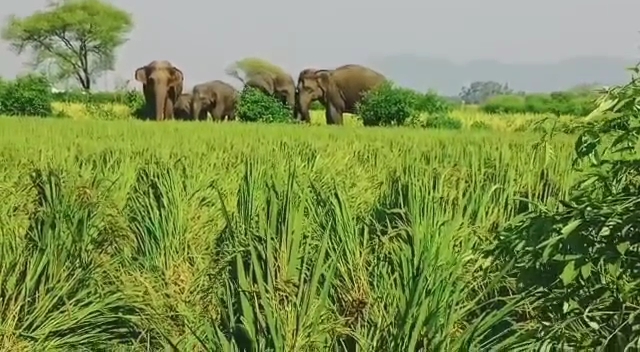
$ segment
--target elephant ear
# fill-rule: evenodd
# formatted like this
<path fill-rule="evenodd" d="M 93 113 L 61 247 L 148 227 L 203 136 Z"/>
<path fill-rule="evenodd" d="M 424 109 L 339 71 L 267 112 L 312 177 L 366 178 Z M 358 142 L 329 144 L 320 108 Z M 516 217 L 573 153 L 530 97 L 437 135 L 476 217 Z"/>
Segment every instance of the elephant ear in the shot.
<path fill-rule="evenodd" d="M 136 80 L 144 84 L 148 83 L 147 82 L 147 79 L 146 66 L 142 66 L 144 67 L 140 67 L 135 71 L 134 76 Z"/>
<path fill-rule="evenodd" d="M 327 70 L 320 70 L 316 71 L 316 79 L 319 85 L 323 91 L 327 91 L 330 87 L 331 83 L 331 72 Z"/>
<path fill-rule="evenodd" d="M 171 75 L 170 76 L 169 85 L 172 86 L 177 86 L 183 82 L 184 80 L 184 76 L 181 70 L 175 67 L 173 67 L 170 71 Z"/>

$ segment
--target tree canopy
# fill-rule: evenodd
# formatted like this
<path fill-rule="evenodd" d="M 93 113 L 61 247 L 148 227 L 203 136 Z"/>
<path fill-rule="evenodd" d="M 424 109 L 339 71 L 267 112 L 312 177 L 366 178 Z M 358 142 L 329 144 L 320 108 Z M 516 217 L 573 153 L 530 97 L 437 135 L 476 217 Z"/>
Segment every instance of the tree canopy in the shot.
<path fill-rule="evenodd" d="M 264 59 L 253 57 L 249 57 L 237 61 L 227 67 L 226 72 L 229 75 L 239 80 L 243 83 L 245 83 L 253 76 L 259 74 L 286 75 L 288 74 L 280 67 Z"/>
<path fill-rule="evenodd" d="M 133 28 L 132 15 L 108 3 L 98 0 L 64 0 L 50 4 L 46 10 L 38 11 L 21 19 L 14 15 L 10 16 L 2 32 L 2 38 L 9 42 L 13 50 L 20 55 L 28 50 L 32 53 L 34 67 L 45 71 L 55 81 L 76 80 L 84 90 L 90 90 L 93 82 L 105 72 L 114 69 L 116 58 L 116 49 L 127 41 L 125 37 Z"/>
<path fill-rule="evenodd" d="M 497 95 L 505 95 L 512 94 L 513 90 L 507 84 L 503 84 L 493 81 L 477 81 L 472 83 L 467 87 L 463 87 L 459 95 L 464 102 L 468 104 L 479 104 L 485 102 L 490 98 Z"/>

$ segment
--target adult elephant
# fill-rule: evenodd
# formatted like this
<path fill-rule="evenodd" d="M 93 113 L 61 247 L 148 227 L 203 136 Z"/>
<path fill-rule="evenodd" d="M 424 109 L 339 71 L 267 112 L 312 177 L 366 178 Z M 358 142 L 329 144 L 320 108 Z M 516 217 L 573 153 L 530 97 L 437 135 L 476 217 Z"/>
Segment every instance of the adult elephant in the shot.
<path fill-rule="evenodd" d="M 193 119 L 191 114 L 191 110 L 192 94 L 190 93 L 182 93 L 178 98 L 174 106 L 174 118 L 182 120 L 189 120 Z M 206 119 L 206 114 L 205 117 Z"/>
<path fill-rule="evenodd" d="M 214 121 L 218 121 L 226 117 L 230 120 L 235 120 L 235 109 L 238 98 L 238 93 L 236 89 L 228 83 L 219 80 L 215 80 L 195 85 L 192 91 L 191 114 L 199 119 L 206 118 L 206 112 L 210 113 Z"/>
<path fill-rule="evenodd" d="M 295 103 L 295 83 L 292 77 L 285 73 L 262 72 L 253 75 L 247 79 L 244 85 L 259 89 L 267 95 L 271 95 L 290 107 L 294 109 Z"/>
<path fill-rule="evenodd" d="M 184 76 L 181 70 L 174 66 L 168 60 L 154 60 L 148 64 L 137 69 L 134 74 L 136 80 L 143 84 L 143 92 L 145 97 L 147 117 L 155 117 L 155 120 L 172 119 L 174 114 L 174 105 L 179 96 L 182 94 L 184 80 Z"/>
<path fill-rule="evenodd" d="M 362 100 L 362 95 L 386 80 L 385 76 L 378 72 L 364 66 L 355 64 L 347 64 L 331 70 L 323 69 L 304 69 L 299 75 L 296 92 L 296 110 L 302 120 L 306 122 L 310 122 L 309 109 L 312 102 L 317 100 L 321 102 L 325 109 L 326 123 L 330 125 L 335 124 L 343 125 L 343 113 L 355 113 L 357 103 Z"/>

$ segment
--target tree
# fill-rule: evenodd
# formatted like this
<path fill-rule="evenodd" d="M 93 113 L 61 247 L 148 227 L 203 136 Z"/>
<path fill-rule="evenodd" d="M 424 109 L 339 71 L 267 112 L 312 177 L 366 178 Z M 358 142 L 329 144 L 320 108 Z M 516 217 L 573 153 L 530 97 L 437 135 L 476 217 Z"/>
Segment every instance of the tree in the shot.
<path fill-rule="evenodd" d="M 272 74 L 276 76 L 287 75 L 287 74 L 282 68 L 263 59 L 253 57 L 249 57 L 237 61 L 227 67 L 225 71 L 229 75 L 239 80 L 244 84 L 254 75 L 268 73 Z"/>
<path fill-rule="evenodd" d="M 469 87 L 463 87 L 460 94 L 460 98 L 467 104 L 480 104 L 492 97 L 498 95 L 505 95 L 512 94 L 513 90 L 506 84 L 502 84 L 492 81 L 478 81 L 471 83 Z"/>
<path fill-rule="evenodd" d="M 62 0 L 61 2 L 51 3 L 45 11 L 38 11 L 27 17 L 19 18 L 14 15 L 10 16 L 2 32 L 2 38 L 10 43 L 13 50 L 19 55 L 28 50 L 32 53 L 33 59 L 32 66 L 37 69 L 45 69 L 50 78 L 58 82 L 71 79 L 77 81 L 83 89 L 89 91 L 93 82 L 105 72 L 114 69 L 117 48 L 126 42 L 125 36 L 133 29 L 133 20 L 130 14 L 108 3 L 98 0 Z"/>

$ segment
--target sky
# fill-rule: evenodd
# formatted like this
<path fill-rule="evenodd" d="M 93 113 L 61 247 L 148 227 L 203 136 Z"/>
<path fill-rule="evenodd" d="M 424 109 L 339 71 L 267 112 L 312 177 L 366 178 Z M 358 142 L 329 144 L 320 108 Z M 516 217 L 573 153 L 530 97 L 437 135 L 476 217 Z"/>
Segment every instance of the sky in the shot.
<path fill-rule="evenodd" d="M 305 3 L 299 0 L 236 0 L 219 1 L 191 0 L 110 0 L 113 4 L 133 14 L 135 25 L 127 43 L 120 48 L 115 72 L 97 82 L 98 87 L 113 86 L 116 80 L 133 79 L 133 70 L 155 59 L 167 59 L 184 72 L 186 86 L 214 79 L 235 81 L 224 73 L 225 67 L 242 57 L 255 56 L 265 58 L 281 66 L 294 76 L 305 67 L 329 68 L 349 63 L 367 64 L 371 58 L 390 55 L 407 54 L 447 59 L 457 62 L 489 59 L 509 63 L 552 62 L 574 57 L 591 55 L 636 58 L 640 52 L 640 0 L 398 0 L 388 1 L 354 0 L 326 0 Z M 0 48 L 0 76 L 11 77 L 26 70 L 27 57 L 17 57 L 4 42 Z M 47 0 L 16 0 L 3 3 L 1 17 L 12 13 L 22 17 L 46 6 Z"/>

